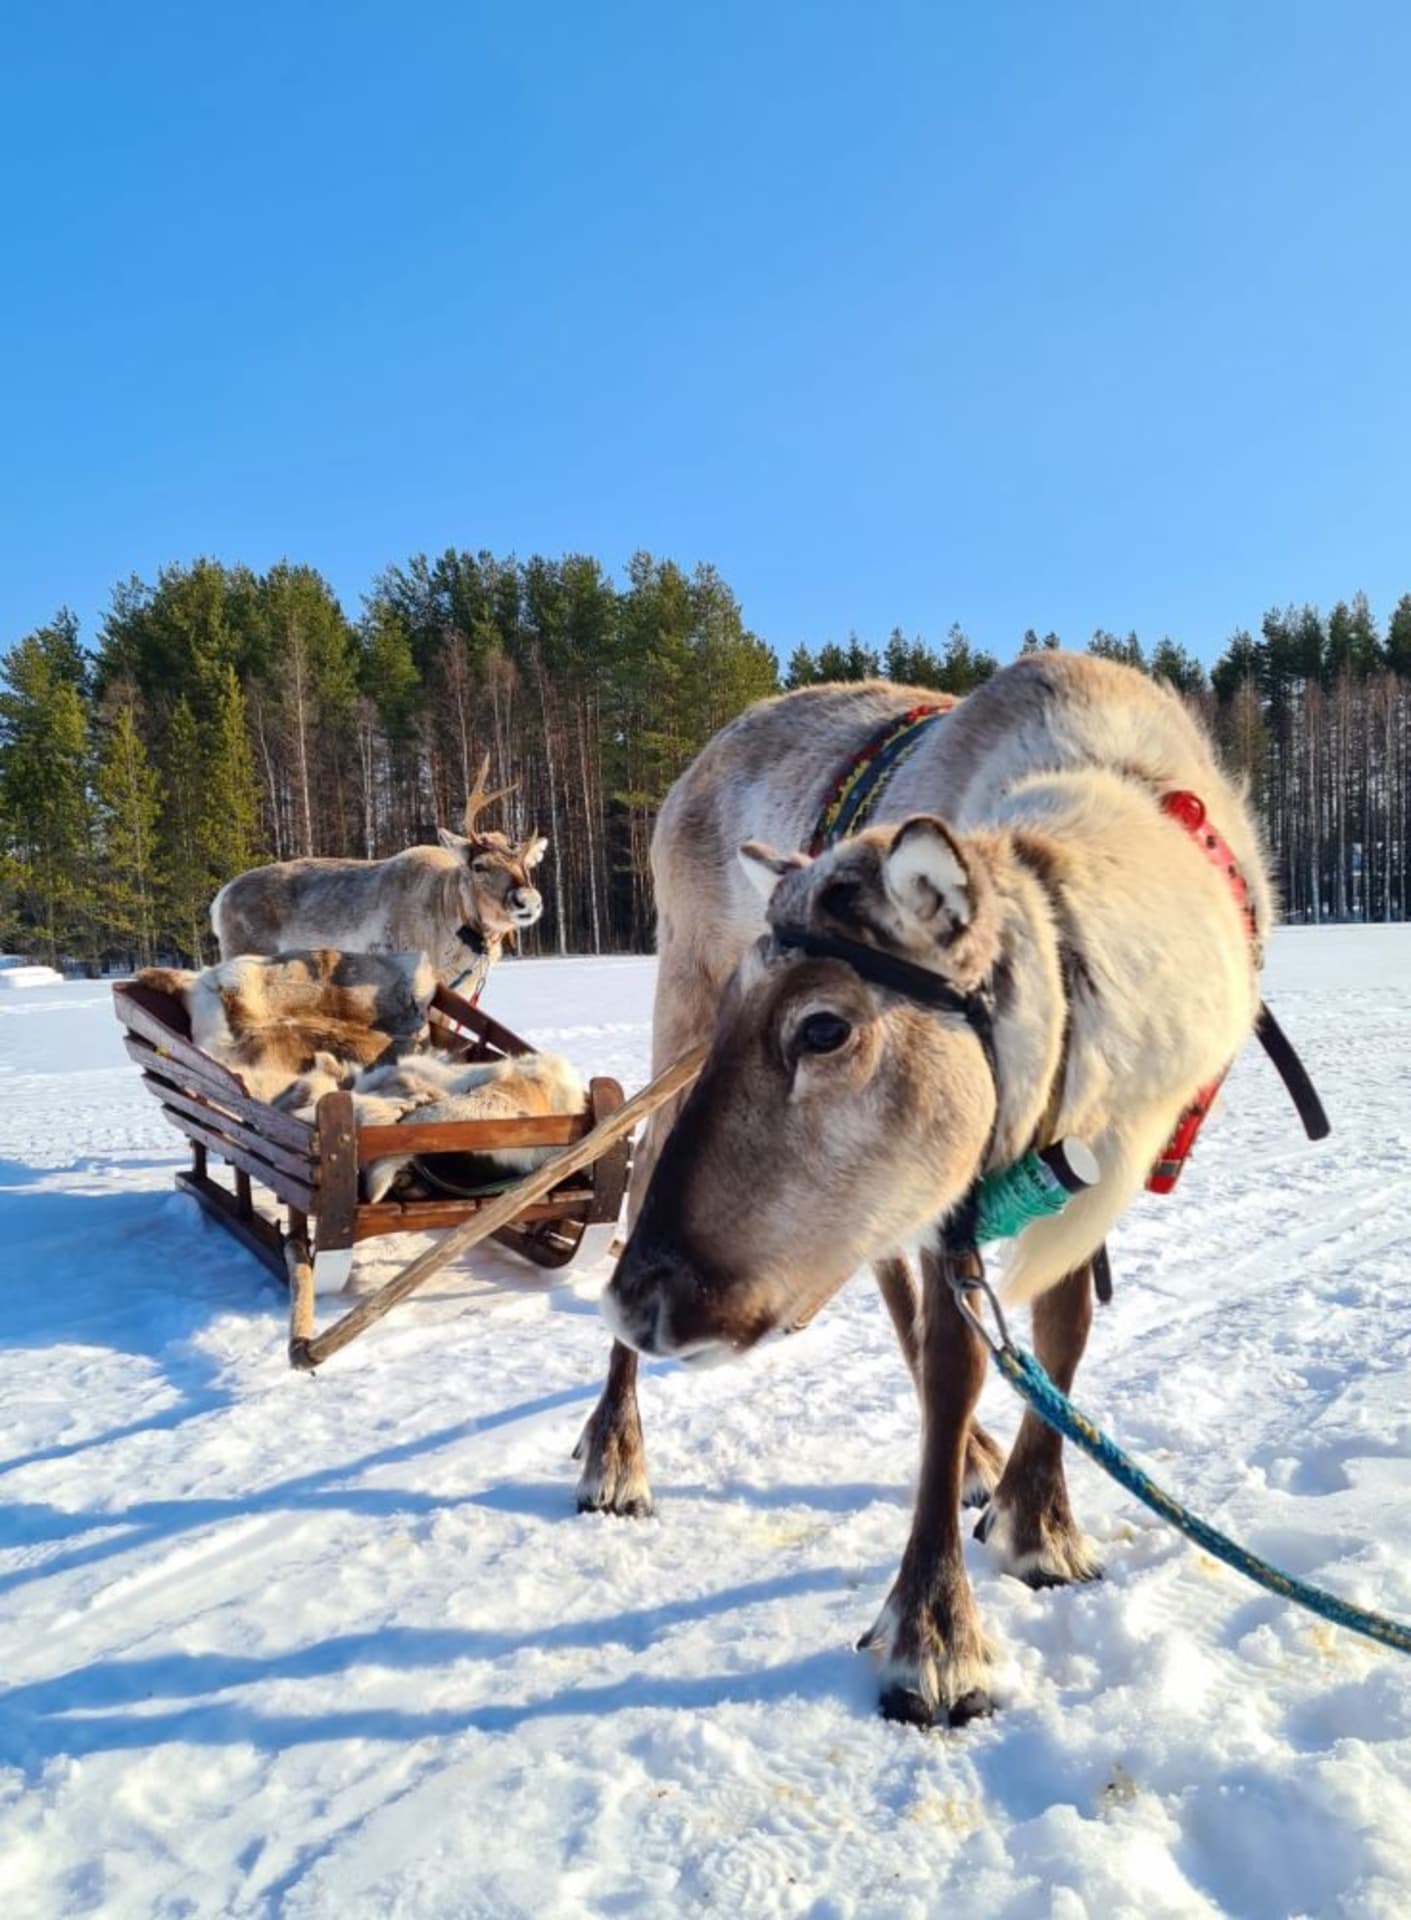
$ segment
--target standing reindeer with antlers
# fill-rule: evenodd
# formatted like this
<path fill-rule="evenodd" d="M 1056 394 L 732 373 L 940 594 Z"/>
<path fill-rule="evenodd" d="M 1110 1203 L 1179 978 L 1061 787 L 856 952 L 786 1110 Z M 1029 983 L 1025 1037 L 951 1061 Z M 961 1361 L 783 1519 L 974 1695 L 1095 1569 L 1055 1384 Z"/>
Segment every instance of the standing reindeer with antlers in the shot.
<path fill-rule="evenodd" d="M 211 917 L 223 960 L 238 954 L 263 954 L 317 947 L 364 952 L 424 951 L 443 982 L 473 974 L 477 991 L 506 940 L 539 921 L 543 901 L 531 878 L 549 843 L 534 831 L 518 844 L 501 832 L 477 828 L 483 810 L 514 791 L 514 785 L 486 793 L 489 755 L 484 756 L 466 804 L 463 834 L 438 828 L 439 846 L 414 845 L 382 861 L 307 857 L 253 869 L 227 883 L 212 902 Z"/>

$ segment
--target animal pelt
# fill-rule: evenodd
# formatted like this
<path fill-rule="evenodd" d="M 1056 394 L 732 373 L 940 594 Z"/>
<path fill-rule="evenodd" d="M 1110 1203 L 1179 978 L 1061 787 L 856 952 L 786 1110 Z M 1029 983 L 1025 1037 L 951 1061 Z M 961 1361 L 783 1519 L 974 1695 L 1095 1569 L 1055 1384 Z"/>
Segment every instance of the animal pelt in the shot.
<path fill-rule="evenodd" d="M 332 1088 L 349 1084 L 363 1068 L 399 1058 L 426 1040 L 428 1010 L 437 982 L 424 953 L 370 954 L 319 948 L 262 957 L 243 954 L 197 973 L 161 968 L 146 969 L 137 976 L 140 982 L 180 996 L 187 1012 L 194 1044 L 239 1075 L 252 1096 L 287 1107 L 304 1107 Z"/>
<path fill-rule="evenodd" d="M 418 1054 L 361 1073 L 352 1085 L 354 1110 L 358 1126 L 393 1124 L 412 1119 L 416 1124 L 519 1118 L 584 1112 L 587 1095 L 580 1077 L 568 1061 L 555 1054 L 538 1053 L 466 1066 L 436 1054 Z M 498 1148 L 478 1154 L 492 1171 L 523 1173 L 539 1165 L 557 1149 L 531 1146 Z M 382 1158 L 367 1168 L 365 1179 L 368 1200 L 381 1200 L 414 1155 Z"/>

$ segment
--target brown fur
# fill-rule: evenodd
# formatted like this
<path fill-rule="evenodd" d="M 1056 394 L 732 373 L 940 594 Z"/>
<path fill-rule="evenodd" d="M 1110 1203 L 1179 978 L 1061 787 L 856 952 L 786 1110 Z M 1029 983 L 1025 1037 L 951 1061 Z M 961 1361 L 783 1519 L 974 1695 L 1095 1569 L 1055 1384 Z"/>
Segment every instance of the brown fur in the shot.
<path fill-rule="evenodd" d="M 426 1036 L 428 1007 L 436 982 L 420 954 L 367 955 L 316 949 L 265 958 L 245 956 L 193 974 L 149 968 L 137 978 L 164 991 L 179 993 L 188 1012 L 194 1043 L 240 1075 L 255 1096 L 274 1101 L 293 1080 L 316 1069 L 328 1079 L 348 1074 L 384 1057 L 410 1051 Z"/>

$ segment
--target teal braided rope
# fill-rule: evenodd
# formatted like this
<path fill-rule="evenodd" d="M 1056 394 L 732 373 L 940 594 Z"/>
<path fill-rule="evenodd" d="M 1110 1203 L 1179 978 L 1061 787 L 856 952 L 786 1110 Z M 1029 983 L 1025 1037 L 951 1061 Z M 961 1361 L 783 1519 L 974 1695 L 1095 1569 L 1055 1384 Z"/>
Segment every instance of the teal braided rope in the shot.
<path fill-rule="evenodd" d="M 1198 1517 L 1158 1486 L 1113 1442 L 1076 1409 L 1034 1357 L 1009 1343 L 993 1349 L 1000 1370 L 1039 1417 L 1085 1452 L 1116 1481 L 1200 1547 L 1259 1586 L 1306 1609 L 1328 1621 L 1402 1653 L 1411 1653 L 1411 1627 L 1343 1600 L 1282 1571 L 1242 1547 Z"/>

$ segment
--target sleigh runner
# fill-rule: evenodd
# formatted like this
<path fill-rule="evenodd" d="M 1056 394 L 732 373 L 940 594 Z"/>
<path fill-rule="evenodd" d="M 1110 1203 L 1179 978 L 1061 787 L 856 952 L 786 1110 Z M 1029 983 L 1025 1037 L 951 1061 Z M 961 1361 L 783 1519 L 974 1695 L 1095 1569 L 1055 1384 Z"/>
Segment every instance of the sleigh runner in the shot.
<path fill-rule="evenodd" d="M 194 1043 L 187 1009 L 179 995 L 139 979 L 114 984 L 115 1012 L 125 1028 L 124 1045 L 167 1120 L 191 1142 L 191 1167 L 176 1174 L 176 1184 L 292 1288 L 291 1349 L 312 1337 L 312 1295 L 343 1289 L 358 1244 L 393 1233 L 469 1229 L 484 1213 L 491 1236 L 541 1269 L 560 1268 L 579 1255 L 590 1228 L 606 1247 L 619 1216 L 630 1164 L 630 1139 L 608 1125 L 623 1106 L 622 1088 L 608 1077 L 590 1081 L 586 1113 L 358 1127 L 348 1091 L 327 1092 L 318 1100 L 312 1123 L 254 1096 L 243 1077 Z M 602 1129 L 612 1134 L 590 1162 L 551 1180 L 552 1166 L 517 1181 L 495 1181 L 471 1190 L 456 1184 L 430 1198 L 368 1200 L 362 1197 L 360 1172 L 386 1155 L 426 1157 L 478 1155 L 508 1148 L 568 1149 Z M 531 1045 L 443 985 L 438 986 L 427 1010 L 430 1041 L 439 1051 L 470 1063 L 532 1054 Z M 231 1185 L 213 1177 L 213 1158 L 231 1168 Z M 517 1188 L 526 1188 L 522 1206 L 514 1203 Z"/>

